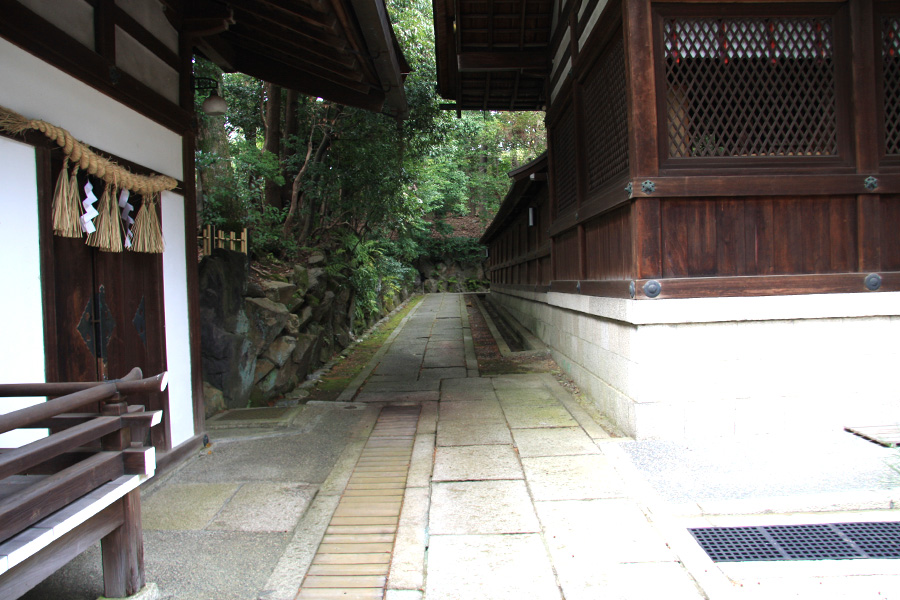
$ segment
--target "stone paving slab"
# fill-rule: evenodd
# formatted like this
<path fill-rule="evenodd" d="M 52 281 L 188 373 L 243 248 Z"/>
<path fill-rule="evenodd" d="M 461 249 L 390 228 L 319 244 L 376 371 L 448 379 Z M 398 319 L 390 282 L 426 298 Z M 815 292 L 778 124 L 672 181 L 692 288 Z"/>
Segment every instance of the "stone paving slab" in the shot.
<path fill-rule="evenodd" d="M 496 401 L 484 400 L 486 401 L 473 401 L 441 402 L 439 410 L 439 418 L 445 421 L 458 421 L 463 420 L 476 423 L 503 423 L 505 420 L 504 412 Z"/>
<path fill-rule="evenodd" d="M 495 444 L 512 444 L 512 437 L 508 428 L 505 423 L 472 423 L 464 421 L 438 421 L 437 446 L 461 446 Z"/>
<path fill-rule="evenodd" d="M 426 351 L 423 361 L 423 368 L 460 367 L 466 367 L 466 362 L 465 354 L 462 349 L 456 350 L 444 350 L 438 349 L 432 350 L 430 349 Z"/>
<path fill-rule="evenodd" d="M 535 387 L 525 388 L 515 388 L 511 389 L 507 388 L 500 389 L 495 392 L 498 399 L 503 405 L 520 406 L 554 406 L 560 403 L 546 390 L 542 387 Z"/>
<path fill-rule="evenodd" d="M 554 404 L 538 406 L 532 405 L 516 405 L 504 404 L 503 409 L 509 426 L 514 429 L 527 428 L 572 427 L 578 427 L 578 423 L 565 408 L 554 401 Z"/>
<path fill-rule="evenodd" d="M 623 482 L 615 470 L 602 455 L 580 455 L 576 456 L 528 457 L 521 459 L 534 501 L 551 500 L 570 500 L 624 497 L 626 493 Z"/>
<path fill-rule="evenodd" d="M 486 378 L 453 378 L 442 381 L 441 390 L 444 392 L 470 392 L 489 393 L 493 395 L 494 388 L 490 379 Z"/>
<path fill-rule="evenodd" d="M 433 460 L 435 445 L 435 434 L 423 434 L 419 433 L 416 436 L 407 479 L 407 488 L 418 487 L 426 487 L 430 484 L 433 467 Z"/>
<path fill-rule="evenodd" d="M 457 389 L 459 390 L 445 391 L 441 391 L 441 403 L 465 402 L 470 401 L 484 401 L 497 402 L 496 394 L 492 391 L 486 391 L 475 389 L 471 390 Z"/>
<path fill-rule="evenodd" d="M 580 427 L 561 428 L 516 429 L 512 432 L 521 457 L 580 455 L 585 454 L 600 454 L 599 449 Z"/>
<path fill-rule="evenodd" d="M 242 485 L 209 525 L 207 529 L 216 530 L 258 532 L 292 532 L 316 493 L 316 487 L 311 485 L 265 482 L 251 482 Z"/>
<path fill-rule="evenodd" d="M 414 403 L 429 402 L 436 402 L 439 398 L 439 392 L 435 391 L 390 392 L 373 392 L 363 391 L 358 394 L 354 401 L 367 403 L 372 402 L 391 402 L 395 403 L 402 402 L 410 402 Z"/>
<path fill-rule="evenodd" d="M 460 329 L 453 330 L 439 333 L 433 333 L 430 338 L 431 340 L 440 342 L 441 341 L 458 341 L 463 339 L 462 330 Z"/>
<path fill-rule="evenodd" d="M 514 374 L 512 375 L 500 375 L 491 378 L 492 386 L 498 391 L 509 389 L 538 389 L 543 387 L 544 383 L 544 379 L 541 374 Z"/>
<path fill-rule="evenodd" d="M 524 474 L 516 454 L 511 445 L 484 445 L 480 446 L 466 446 L 444 447 L 437 448 L 435 452 L 434 465 L 432 480 L 437 482 L 448 481 L 503 480 L 524 479 Z"/>
<path fill-rule="evenodd" d="M 436 368 L 423 368 L 419 375 L 419 380 L 434 379 L 445 379 L 462 377 L 466 376 L 467 371 L 465 367 L 440 367 Z"/>
<path fill-rule="evenodd" d="M 560 593 L 540 535 L 433 535 L 429 547 L 429 567 L 424 596 L 429 600 L 472 600 L 476 599 L 505 600 L 560 600 Z"/>
<path fill-rule="evenodd" d="M 406 490 L 404 498 L 404 507 L 398 527 L 395 546 L 390 567 L 389 588 L 416 590 L 424 587 L 426 549 L 428 541 L 428 516 L 430 504 L 430 490 L 426 487 L 411 487 Z"/>
<path fill-rule="evenodd" d="M 634 501 L 627 499 L 594 499 L 590 500 L 556 501 L 540 501 L 535 504 L 550 551 L 557 566 L 570 562 L 582 566 L 592 563 L 596 569 L 608 564 L 644 562 L 670 562 L 677 559 L 658 533 L 650 525 L 646 517 Z"/>
<path fill-rule="evenodd" d="M 566 600 L 626 600 L 664 598 L 668 600 L 702 600 L 706 598 L 688 572 L 681 564 L 673 562 L 605 565 L 601 568 L 589 561 L 574 561 L 569 564 L 564 563 L 557 567 L 557 572 Z"/>
<path fill-rule="evenodd" d="M 433 483 L 429 527 L 431 535 L 452 534 L 504 534 L 540 532 L 540 527 L 524 481 L 466 481 L 461 482 Z"/>
<path fill-rule="evenodd" d="M 422 407 L 422 411 L 420 415 L 419 423 L 417 429 L 417 434 L 436 434 L 437 428 L 438 402 L 431 401 L 421 403 Z"/>
<path fill-rule="evenodd" d="M 169 485 L 143 500 L 142 522 L 144 530 L 201 530 L 205 528 L 239 489 L 241 484 L 233 483 L 180 483 Z"/>
<path fill-rule="evenodd" d="M 428 350 L 453 350 L 464 351 L 464 342 L 461 340 L 455 340 L 451 341 L 450 340 L 446 341 L 434 341 L 428 343 Z"/>
<path fill-rule="evenodd" d="M 361 389 L 362 391 L 371 393 L 384 392 L 403 392 L 426 391 L 438 391 L 440 386 L 440 380 L 412 380 L 404 378 L 400 378 L 390 381 L 367 381 Z"/>

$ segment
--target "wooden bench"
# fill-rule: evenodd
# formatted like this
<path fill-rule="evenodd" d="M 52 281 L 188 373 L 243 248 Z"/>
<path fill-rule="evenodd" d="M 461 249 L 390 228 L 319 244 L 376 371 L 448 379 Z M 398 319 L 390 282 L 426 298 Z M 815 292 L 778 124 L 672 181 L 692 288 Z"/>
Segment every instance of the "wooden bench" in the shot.
<path fill-rule="evenodd" d="M 16 599 L 99 540 L 101 544 L 105 597 L 120 598 L 137 593 L 145 586 L 139 484 L 155 473 L 155 449 L 147 444 L 149 429 L 161 422 L 162 411 L 145 411 L 143 406 L 127 404 L 126 395 L 163 391 L 166 386 L 166 373 L 143 379 L 140 369 L 133 369 L 125 378 L 115 381 L 82 383 L 0 384 L 0 403 L 4 397 L 48 396 L 53 399 L 0 416 L 0 433 L 26 428 L 49 429 L 50 435 L 18 448 L 0 451 L 0 599 Z"/>

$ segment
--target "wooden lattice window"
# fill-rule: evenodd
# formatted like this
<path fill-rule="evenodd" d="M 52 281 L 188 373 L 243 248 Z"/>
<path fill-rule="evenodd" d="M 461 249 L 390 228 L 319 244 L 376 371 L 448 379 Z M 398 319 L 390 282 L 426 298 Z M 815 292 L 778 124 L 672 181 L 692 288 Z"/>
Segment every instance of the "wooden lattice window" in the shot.
<path fill-rule="evenodd" d="M 575 207 L 577 200 L 576 163 L 575 128 L 575 118 L 570 104 L 562 111 L 551 130 L 551 143 L 550 152 L 553 159 L 557 214 L 561 214 Z"/>
<path fill-rule="evenodd" d="M 625 61 L 623 36 L 620 31 L 596 62 L 585 80 L 583 91 L 583 103 L 587 159 L 588 193 L 593 192 L 607 182 L 628 171 L 627 112 Z"/>
<path fill-rule="evenodd" d="M 838 101 L 835 60 L 835 36 L 832 16 L 787 16 L 783 17 L 739 16 L 723 18 L 680 16 L 664 18 L 661 26 L 665 87 L 665 113 L 668 157 L 674 158 L 769 157 L 838 157 Z"/>
<path fill-rule="evenodd" d="M 900 155 L 900 17 L 885 17 L 882 22 L 882 61 L 884 94 L 883 101 L 884 105 L 885 155 Z"/>

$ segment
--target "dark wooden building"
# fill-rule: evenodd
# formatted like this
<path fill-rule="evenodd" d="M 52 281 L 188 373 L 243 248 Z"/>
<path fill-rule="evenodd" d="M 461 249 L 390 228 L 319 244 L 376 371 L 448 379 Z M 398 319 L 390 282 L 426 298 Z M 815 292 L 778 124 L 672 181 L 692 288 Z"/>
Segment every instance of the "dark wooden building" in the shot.
<path fill-rule="evenodd" d="M 671 438 L 763 432 L 789 427 L 831 427 L 893 418 L 900 391 L 894 386 L 877 395 L 857 385 L 871 375 L 889 373 L 900 356 L 894 343 L 900 312 L 900 13 L 900 3 L 868 0 L 749 2 L 598 0 L 505 3 L 435 0 L 440 92 L 463 110 L 546 110 L 548 134 L 548 198 L 523 201 L 513 190 L 507 204 L 487 234 L 493 298 L 507 305 L 553 347 L 560 361 L 623 429 L 633 435 Z"/>

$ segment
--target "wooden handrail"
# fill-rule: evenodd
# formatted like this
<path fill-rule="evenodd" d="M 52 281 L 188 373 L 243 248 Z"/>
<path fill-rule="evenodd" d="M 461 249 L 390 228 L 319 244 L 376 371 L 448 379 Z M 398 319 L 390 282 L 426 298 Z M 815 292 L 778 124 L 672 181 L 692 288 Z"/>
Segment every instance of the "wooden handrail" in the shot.
<path fill-rule="evenodd" d="M 124 394 L 159 392 L 166 390 L 168 375 L 166 371 L 152 377 L 142 378 L 141 369 L 135 368 L 127 375 L 121 379 L 102 382 L 71 382 L 49 383 L 0 384 L 0 397 L 58 396 L 68 395 L 106 384 L 113 384 L 117 392 Z"/>
<path fill-rule="evenodd" d="M 17 384 L 8 384 L 0 385 L 0 397 L 7 395 L 29 396 L 54 395 L 60 390 L 79 389 L 63 396 L 9 413 L 0 416 L 0 434 L 16 429 L 30 427 L 35 423 L 63 413 L 71 412 L 90 404 L 111 398 L 121 394 L 164 391 L 167 383 L 167 373 L 165 372 L 153 377 L 129 381 L 120 380 L 90 384 L 75 383 Z"/>

